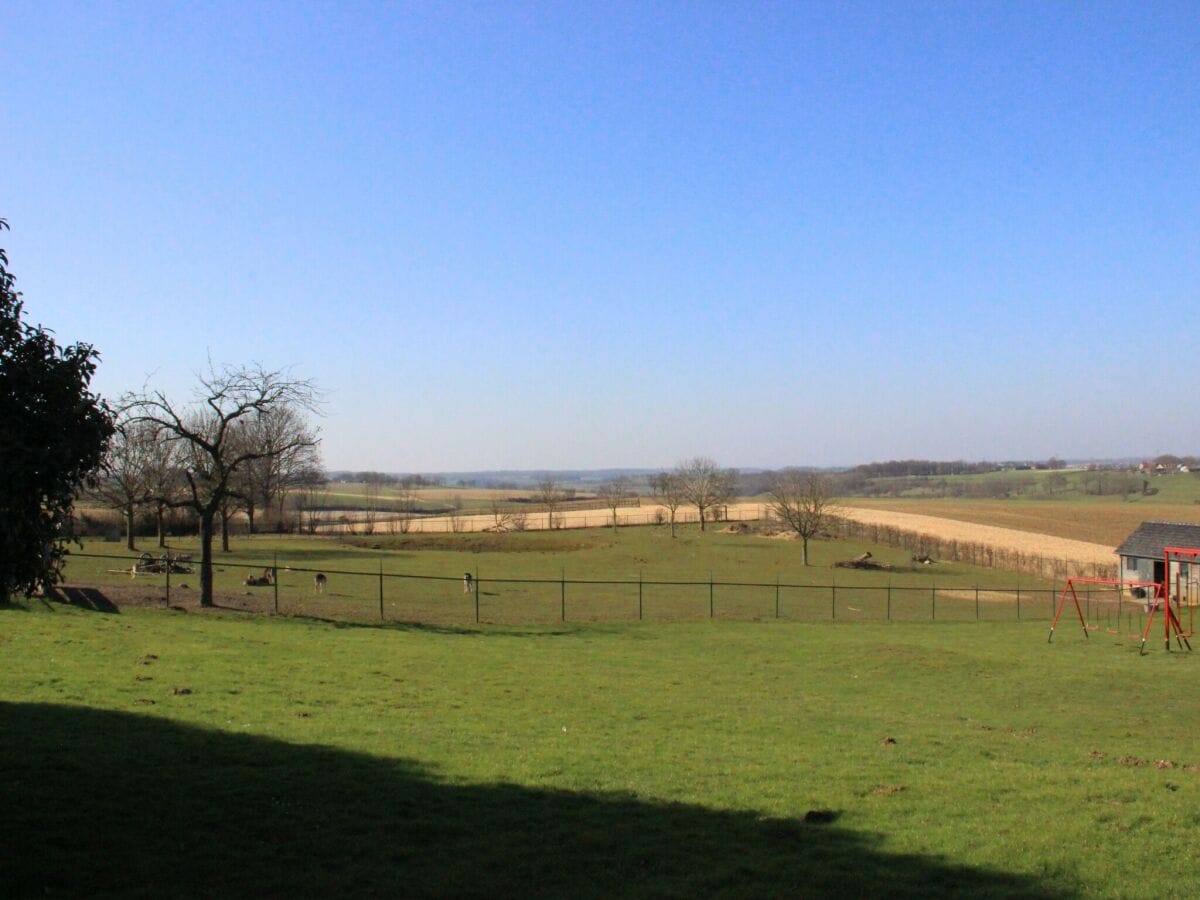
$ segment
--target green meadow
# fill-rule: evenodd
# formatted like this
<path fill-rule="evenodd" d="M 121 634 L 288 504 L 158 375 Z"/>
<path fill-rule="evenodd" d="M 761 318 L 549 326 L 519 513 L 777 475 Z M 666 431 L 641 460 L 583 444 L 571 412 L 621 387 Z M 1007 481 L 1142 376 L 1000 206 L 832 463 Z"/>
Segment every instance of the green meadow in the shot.
<path fill-rule="evenodd" d="M 1047 645 L 1045 623 L 830 623 L 718 621 L 512 626 L 371 625 L 216 611 L 129 609 L 110 615 L 32 599 L 0 612 L 0 809 L 0 883 L 10 896 L 530 895 L 535 896 L 1188 896 L 1199 888 L 1194 833 L 1200 822 L 1200 702 L 1191 687 L 1200 657 L 1157 650 L 1139 658 L 1136 640 L 1100 629 L 1089 639 L 1068 628 Z"/>
<path fill-rule="evenodd" d="M 234 539 L 229 553 L 216 552 L 215 586 L 222 606 L 255 610 L 280 612 L 333 618 L 463 624 L 482 622 L 517 624 L 583 621 L 693 620 L 702 618 L 822 620 L 833 618 L 857 620 L 1015 618 L 1015 590 L 1022 587 L 1025 617 L 1049 617 L 1055 584 L 998 570 L 941 561 L 931 566 L 915 565 L 907 551 L 846 541 L 814 541 L 810 551 L 811 565 L 804 567 L 797 542 L 681 525 L 675 539 L 666 527 L 604 528 L 547 532 L 383 535 L 312 538 L 254 536 Z M 119 544 L 89 541 L 72 556 L 66 571 L 67 581 L 166 599 L 165 575 L 130 577 L 127 570 L 133 561 Z M 170 605 L 194 604 L 198 576 L 173 575 Z M 245 578 L 273 565 L 279 572 L 279 588 L 243 585 Z M 887 569 L 865 571 L 834 566 L 866 552 Z M 198 554 L 194 541 L 172 541 L 171 551 Z M 318 596 L 313 581 L 315 572 L 328 574 L 328 588 Z M 478 593 L 462 589 L 465 571 L 480 581 Z M 160 553 L 150 540 L 139 549 Z M 976 603 L 976 586 L 984 587 L 983 600 Z"/>

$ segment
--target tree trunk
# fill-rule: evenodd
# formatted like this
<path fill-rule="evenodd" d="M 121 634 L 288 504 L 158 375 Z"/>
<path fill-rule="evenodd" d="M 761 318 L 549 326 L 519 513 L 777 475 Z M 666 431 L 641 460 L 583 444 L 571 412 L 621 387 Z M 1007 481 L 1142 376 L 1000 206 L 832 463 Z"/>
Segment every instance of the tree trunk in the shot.
<path fill-rule="evenodd" d="M 256 533 L 255 515 L 256 507 L 255 503 L 252 499 L 248 499 L 246 503 L 246 510 L 248 521 L 248 530 L 251 535 Z"/>
<path fill-rule="evenodd" d="M 200 578 L 201 591 L 200 602 L 202 607 L 214 607 L 213 594 L 212 547 L 214 532 L 214 521 L 215 510 L 207 509 L 200 512 L 200 528 L 199 532 L 201 545 Z"/>
<path fill-rule="evenodd" d="M 165 536 L 165 514 L 163 504 L 158 504 L 156 508 L 156 526 L 158 547 L 162 548 L 166 547 Z"/>
<path fill-rule="evenodd" d="M 705 521 L 705 513 L 706 507 L 698 506 L 699 519 L 702 532 L 706 530 Z"/>
<path fill-rule="evenodd" d="M 809 566 L 808 543 L 808 536 L 802 536 L 803 558 L 803 563 L 805 566 Z"/>
<path fill-rule="evenodd" d="M 125 504 L 123 512 L 126 524 L 127 538 L 127 549 L 131 551 L 136 550 L 134 538 L 134 507 L 132 503 Z"/>
<path fill-rule="evenodd" d="M 670 516 L 671 535 L 674 539 L 676 536 L 676 522 L 675 511 L 671 509 Z"/>
<path fill-rule="evenodd" d="M 226 553 L 230 552 L 229 537 L 229 514 L 223 510 L 220 512 L 221 528 L 221 540 L 222 552 Z"/>

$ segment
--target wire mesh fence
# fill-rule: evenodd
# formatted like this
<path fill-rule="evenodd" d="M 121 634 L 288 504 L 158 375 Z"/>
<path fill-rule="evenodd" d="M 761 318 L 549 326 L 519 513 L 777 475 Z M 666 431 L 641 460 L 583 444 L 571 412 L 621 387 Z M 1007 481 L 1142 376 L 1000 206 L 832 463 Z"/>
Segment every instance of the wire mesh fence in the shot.
<path fill-rule="evenodd" d="M 429 624 L 678 621 L 707 619 L 878 622 L 1051 621 L 1062 598 L 1062 587 L 1043 583 L 1032 587 L 839 583 L 737 582 L 712 578 L 684 581 L 631 578 L 592 579 L 491 577 L 484 573 L 433 575 L 388 571 L 381 560 L 373 569 L 317 569 L 276 558 L 214 564 L 213 589 L 216 606 L 265 614 L 309 616 L 339 620 L 425 623 Z M 110 598 L 114 603 L 187 607 L 198 602 L 199 564 L 189 558 L 72 553 L 68 581 Z M 1140 628 L 1148 608 L 1145 600 L 1114 586 L 1090 585 L 1077 591 L 1082 613 L 1094 627 Z M 1064 615 L 1075 618 L 1073 604 L 1066 602 Z"/>

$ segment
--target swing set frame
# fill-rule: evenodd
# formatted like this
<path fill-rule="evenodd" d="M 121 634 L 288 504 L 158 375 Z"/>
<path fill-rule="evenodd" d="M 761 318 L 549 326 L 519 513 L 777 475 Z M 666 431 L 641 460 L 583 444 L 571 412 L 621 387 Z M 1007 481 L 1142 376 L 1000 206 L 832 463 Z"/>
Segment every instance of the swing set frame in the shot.
<path fill-rule="evenodd" d="M 1138 653 L 1143 655 L 1159 606 L 1163 611 L 1164 649 L 1169 652 L 1173 634 L 1179 649 L 1192 650 L 1189 638 L 1194 635 L 1194 614 L 1190 603 L 1188 629 L 1184 628 L 1177 608 L 1183 595 L 1181 570 L 1176 579 L 1176 589 L 1173 597 L 1170 591 L 1171 562 L 1195 564 L 1200 558 L 1200 548 L 1165 547 L 1164 552 L 1163 582 L 1154 582 L 1091 578 L 1068 578 L 1061 595 L 1055 615 L 1049 631 L 1048 643 L 1052 641 L 1055 630 L 1069 596 L 1073 603 L 1085 637 L 1090 639 L 1090 628 L 1084 615 L 1075 587 L 1082 584 L 1096 584 L 1116 586 L 1122 591 L 1126 588 L 1148 588 L 1153 590 L 1146 623 Z"/>

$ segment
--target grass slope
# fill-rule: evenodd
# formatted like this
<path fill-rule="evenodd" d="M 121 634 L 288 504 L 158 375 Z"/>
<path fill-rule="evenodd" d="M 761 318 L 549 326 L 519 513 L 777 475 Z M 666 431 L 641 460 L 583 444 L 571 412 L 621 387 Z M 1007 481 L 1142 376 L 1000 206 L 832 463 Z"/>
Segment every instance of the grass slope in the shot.
<path fill-rule="evenodd" d="M 1189 894 L 1196 888 L 1196 851 L 1186 837 L 1199 823 L 1200 701 L 1186 688 L 1157 700 L 1146 687 L 1190 680 L 1200 659 L 1160 651 L 1139 659 L 1134 641 L 1097 631 L 1090 642 L 1068 631 L 1047 646 L 1042 624 L 876 625 L 717 622 L 599 626 L 445 628 L 341 626 L 304 620 L 137 610 L 111 616 L 36 603 L 0 612 L 0 654 L 6 665 L 0 712 L 0 880 L 8 894 L 235 895 L 407 894 L 656 895 L 1159 896 Z"/>

